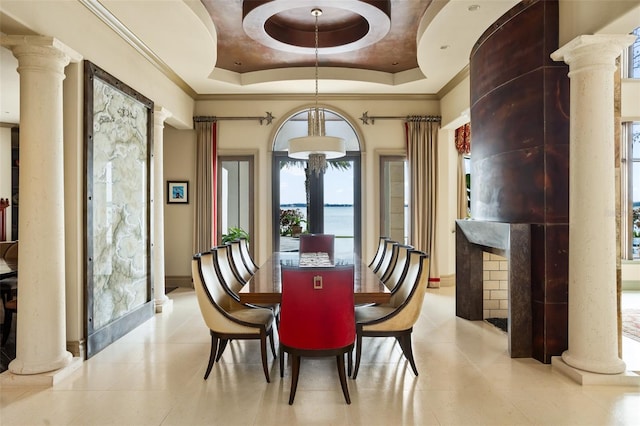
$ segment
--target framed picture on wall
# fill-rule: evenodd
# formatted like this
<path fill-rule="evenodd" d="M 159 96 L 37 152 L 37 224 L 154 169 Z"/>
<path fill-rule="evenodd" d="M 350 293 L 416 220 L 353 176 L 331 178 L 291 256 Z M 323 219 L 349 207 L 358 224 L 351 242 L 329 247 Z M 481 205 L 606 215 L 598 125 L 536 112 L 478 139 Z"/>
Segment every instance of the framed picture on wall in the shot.
<path fill-rule="evenodd" d="M 167 181 L 167 204 L 179 203 L 188 204 L 189 200 L 188 195 L 188 181 Z"/>

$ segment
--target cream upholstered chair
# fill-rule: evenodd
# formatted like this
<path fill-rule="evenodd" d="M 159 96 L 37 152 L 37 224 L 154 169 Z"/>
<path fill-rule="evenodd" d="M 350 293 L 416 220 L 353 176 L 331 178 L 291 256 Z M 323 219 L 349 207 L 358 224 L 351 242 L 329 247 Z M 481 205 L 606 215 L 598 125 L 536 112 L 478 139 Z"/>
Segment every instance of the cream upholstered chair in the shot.
<path fill-rule="evenodd" d="M 233 267 L 238 275 L 245 283 L 250 280 L 253 275 L 253 273 L 244 261 L 239 241 L 236 240 L 232 242 L 227 244 L 229 246 L 230 250 L 231 259 Z"/>
<path fill-rule="evenodd" d="M 246 283 L 233 267 L 233 263 L 230 245 L 221 245 L 212 248 L 211 251 L 213 258 L 215 268 L 221 282 L 230 295 L 239 302 L 239 299 L 238 293 Z"/>
<path fill-rule="evenodd" d="M 375 274 L 382 280 L 382 279 L 386 274 L 389 269 L 392 262 L 396 257 L 398 248 L 397 243 L 391 240 L 387 240 L 385 243 L 385 248 L 384 252 L 383 257 L 377 268 L 378 269 L 374 269 Z"/>
<path fill-rule="evenodd" d="M 378 246 L 375 254 L 373 258 L 369 264 L 368 267 L 375 271 L 379 265 L 385 252 L 386 242 L 390 239 L 384 236 L 380 236 Z"/>
<path fill-rule="evenodd" d="M 407 269 L 409 257 L 409 252 L 414 248 L 410 245 L 398 244 L 395 258 L 389 266 L 388 271 L 382 279 L 383 282 L 388 289 L 394 294 L 398 289 L 398 284 L 402 282 Z"/>
<path fill-rule="evenodd" d="M 248 240 L 245 238 L 238 239 L 238 243 L 240 247 L 240 251 L 243 259 L 247 267 L 253 275 L 259 268 L 255 262 L 250 253 Z"/>
<path fill-rule="evenodd" d="M 420 314 L 425 293 L 428 274 L 428 255 L 421 251 L 410 250 L 408 265 L 403 281 L 398 290 L 391 297 L 390 303 L 386 305 L 357 306 L 355 310 L 356 322 L 356 361 L 353 374 L 353 379 L 357 377 L 361 358 L 363 337 L 396 337 L 404 355 L 409 362 L 415 375 L 418 374 L 413 356 L 411 340 L 412 329 Z"/>
<path fill-rule="evenodd" d="M 236 301 L 240 302 L 239 292 L 246 283 L 237 273 L 233 266 L 232 251 L 231 245 L 226 244 L 212 248 L 213 259 L 214 267 L 220 282 L 227 293 Z M 279 320 L 279 305 L 255 305 L 261 307 L 271 309 L 276 317 L 276 324 Z M 222 340 L 219 347 L 216 362 L 220 359 L 226 347 L 228 340 Z"/>
<path fill-rule="evenodd" d="M 211 340 L 211 349 L 207 369 L 203 379 L 208 378 L 215 360 L 217 359 L 218 343 L 224 348 L 223 342 L 231 339 L 238 340 L 255 339 L 260 341 L 262 363 L 266 381 L 270 382 L 267 360 L 267 338 L 269 338 L 273 356 L 276 357 L 273 336 L 273 329 L 274 315 L 271 310 L 242 304 L 231 297 L 225 290 L 219 280 L 215 270 L 212 252 L 195 254 L 192 261 L 192 275 L 198 302 L 203 319 L 210 330 Z"/>

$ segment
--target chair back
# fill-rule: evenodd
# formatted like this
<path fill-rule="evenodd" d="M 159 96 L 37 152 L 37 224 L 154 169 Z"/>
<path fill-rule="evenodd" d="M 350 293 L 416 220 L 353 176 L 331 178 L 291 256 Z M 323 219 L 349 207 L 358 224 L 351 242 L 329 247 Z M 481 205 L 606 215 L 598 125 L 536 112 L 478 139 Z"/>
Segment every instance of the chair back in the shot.
<path fill-rule="evenodd" d="M 282 297 L 278 333 L 282 344 L 294 348 L 308 350 L 336 349 L 345 347 L 355 342 L 354 287 L 354 265 L 325 268 L 298 268 L 283 265 L 281 269 L 282 285 Z"/>
<path fill-rule="evenodd" d="M 18 241 L 14 242 L 8 246 L 3 256 L 5 260 L 17 262 L 18 256 L 19 245 Z"/>
<path fill-rule="evenodd" d="M 236 240 L 232 242 L 227 244 L 230 250 L 230 259 L 235 270 L 237 274 L 245 283 L 250 280 L 253 274 L 245 263 L 243 256 L 241 252 L 240 242 Z"/>
<path fill-rule="evenodd" d="M 417 320 L 420 314 L 428 280 L 428 273 L 429 261 L 427 253 L 417 250 L 411 250 L 409 253 L 409 259 L 406 273 L 403 280 L 399 285 L 399 289 L 392 295 L 390 304 L 397 309 L 392 320 L 398 329 L 407 329 L 413 326 Z"/>
<path fill-rule="evenodd" d="M 301 234 L 299 239 L 300 243 L 299 253 L 306 253 L 321 252 L 328 253 L 330 257 L 333 261 L 334 257 L 335 235 L 331 234 Z"/>
<path fill-rule="evenodd" d="M 204 321 L 210 329 L 214 329 L 220 322 L 225 320 L 224 316 L 221 310 L 228 310 L 231 306 L 231 297 L 224 290 L 220 284 L 214 267 L 213 258 L 213 254 L 209 252 L 195 255 L 192 260 L 192 275 L 194 287 L 198 302 Z"/>
<path fill-rule="evenodd" d="M 227 245 L 223 245 L 212 248 L 211 252 L 213 255 L 213 261 L 216 272 L 221 283 L 226 289 L 230 291 L 230 295 L 239 301 L 239 296 L 236 295 L 246 283 L 238 275 L 233 266 L 230 251 L 230 247 Z"/>
<path fill-rule="evenodd" d="M 411 246 L 398 244 L 397 252 L 395 260 L 390 266 L 388 272 L 382 280 L 387 288 L 394 293 L 398 290 L 398 285 L 403 279 L 409 263 L 409 252 L 414 248 Z"/>
<path fill-rule="evenodd" d="M 378 246 L 375 254 L 372 260 L 369 264 L 368 267 L 372 268 L 375 271 L 379 265 L 381 261 L 385 251 L 386 241 L 390 239 L 388 237 L 380 236 Z"/>
<path fill-rule="evenodd" d="M 250 270 L 253 275 L 259 268 L 253 259 L 250 253 L 248 240 L 245 238 L 240 238 L 238 240 L 242 257 L 249 270 Z"/>
<path fill-rule="evenodd" d="M 389 240 L 385 242 L 385 251 L 382 259 L 379 265 L 377 270 L 374 271 L 380 279 L 387 273 L 391 264 L 392 260 L 396 258 L 398 247 L 398 243 Z"/>

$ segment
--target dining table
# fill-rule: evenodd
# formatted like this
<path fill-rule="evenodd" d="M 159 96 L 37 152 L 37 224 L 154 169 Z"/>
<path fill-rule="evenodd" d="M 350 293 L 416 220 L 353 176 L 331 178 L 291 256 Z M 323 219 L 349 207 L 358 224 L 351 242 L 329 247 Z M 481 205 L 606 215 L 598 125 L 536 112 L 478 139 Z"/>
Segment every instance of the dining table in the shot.
<path fill-rule="evenodd" d="M 261 305 L 276 304 L 281 303 L 281 265 L 301 267 L 301 255 L 296 252 L 274 252 L 266 262 L 260 266 L 254 275 L 243 287 L 239 292 L 240 302 L 244 303 Z M 356 254 L 346 256 L 336 256 L 331 265 L 313 265 L 320 268 L 353 264 L 354 268 L 354 304 L 381 303 L 389 303 L 391 296 L 390 291 L 379 278 Z"/>

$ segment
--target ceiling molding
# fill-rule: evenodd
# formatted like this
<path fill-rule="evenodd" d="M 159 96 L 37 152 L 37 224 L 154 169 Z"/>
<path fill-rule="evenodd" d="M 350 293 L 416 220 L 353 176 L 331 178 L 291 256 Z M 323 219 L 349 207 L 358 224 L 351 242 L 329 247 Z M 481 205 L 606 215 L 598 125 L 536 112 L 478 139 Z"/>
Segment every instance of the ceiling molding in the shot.
<path fill-rule="evenodd" d="M 141 40 L 107 9 L 97 0 L 77 0 L 117 34 L 170 80 L 189 95 L 193 98 L 198 94 L 181 78 L 159 57 Z"/>
<path fill-rule="evenodd" d="M 315 98 L 314 94 L 202 94 L 195 97 L 195 101 L 209 101 L 213 100 L 220 101 L 264 101 L 268 100 L 279 101 L 288 101 L 292 100 L 301 101 L 313 101 Z M 390 101 L 438 101 L 440 98 L 435 94 L 319 94 L 318 99 L 322 101 L 341 100 Z"/>
<path fill-rule="evenodd" d="M 459 85 L 462 81 L 468 77 L 470 73 L 469 70 L 469 64 L 468 64 L 459 72 L 446 84 L 442 88 L 437 94 L 437 99 L 441 99 L 445 96 L 452 90 Z"/>

